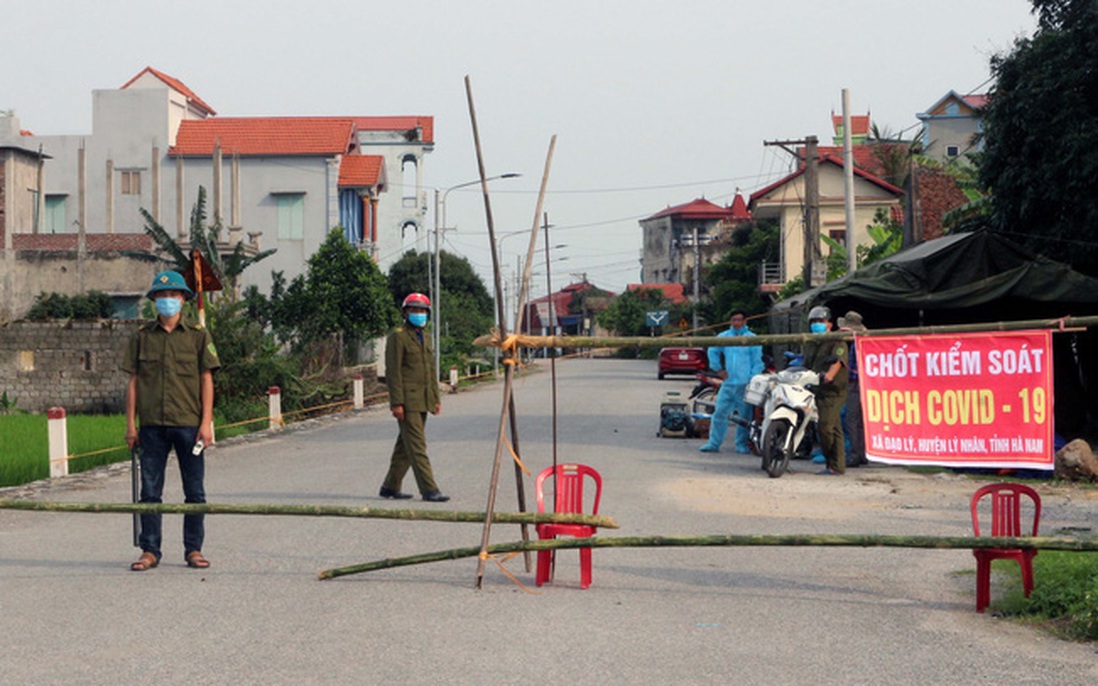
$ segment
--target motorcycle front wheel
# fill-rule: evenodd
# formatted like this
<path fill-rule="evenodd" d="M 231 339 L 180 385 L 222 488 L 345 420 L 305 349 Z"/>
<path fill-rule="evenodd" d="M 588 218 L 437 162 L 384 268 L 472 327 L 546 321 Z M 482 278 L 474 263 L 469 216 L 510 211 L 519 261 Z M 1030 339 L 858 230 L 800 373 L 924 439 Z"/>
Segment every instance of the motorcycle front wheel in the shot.
<path fill-rule="evenodd" d="M 762 453 L 762 467 L 771 478 L 778 478 L 787 470 L 791 453 L 785 449 L 787 435 L 792 431 L 792 426 L 787 420 L 777 419 L 770 423 L 763 438 Z"/>

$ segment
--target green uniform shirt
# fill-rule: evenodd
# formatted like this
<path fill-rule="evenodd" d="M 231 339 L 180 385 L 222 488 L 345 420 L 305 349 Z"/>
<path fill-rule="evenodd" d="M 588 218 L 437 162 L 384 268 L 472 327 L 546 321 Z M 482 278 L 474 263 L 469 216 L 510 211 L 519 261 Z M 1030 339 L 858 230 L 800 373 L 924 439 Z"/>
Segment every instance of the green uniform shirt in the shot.
<path fill-rule="evenodd" d="M 201 387 L 201 372 L 218 369 L 220 364 L 212 338 L 207 329 L 187 324 L 182 319 L 170 334 L 156 321 L 143 324 L 133 336 L 121 365 L 122 371 L 137 376 L 136 399 L 136 412 L 141 426 L 199 426 L 202 418 Z"/>
<path fill-rule="evenodd" d="M 845 396 L 848 385 L 848 372 L 847 363 L 848 348 L 846 341 L 832 341 L 819 343 L 807 343 L 804 348 L 805 354 L 805 365 L 810 369 L 817 372 L 821 375 L 821 384 L 818 395 L 822 396 L 839 395 Z M 831 383 L 823 384 L 823 376 L 836 359 L 842 363 L 839 371 Z"/>
<path fill-rule="evenodd" d="M 396 329 L 387 337 L 386 352 L 386 382 L 391 408 L 402 404 L 407 412 L 433 412 L 440 401 L 437 377 L 434 367 L 434 356 L 427 333 L 422 330 L 418 336 L 415 327 L 405 325 Z"/>

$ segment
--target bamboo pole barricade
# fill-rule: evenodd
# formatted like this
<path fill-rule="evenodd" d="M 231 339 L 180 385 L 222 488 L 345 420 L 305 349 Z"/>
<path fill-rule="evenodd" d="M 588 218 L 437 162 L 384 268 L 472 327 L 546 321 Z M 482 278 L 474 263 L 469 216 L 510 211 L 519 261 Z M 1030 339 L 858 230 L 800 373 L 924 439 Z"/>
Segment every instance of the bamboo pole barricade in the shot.
<path fill-rule="evenodd" d="M 455 511 L 306 505 L 257 504 L 253 505 L 227 504 L 111 503 L 80 503 L 5 499 L 0 501 L 0 509 L 103 514 L 125 513 L 148 514 L 209 514 L 306 516 L 411 520 L 462 523 L 483 523 L 488 517 L 487 513 Z M 543 523 L 574 523 L 613 529 L 620 527 L 612 517 L 590 515 L 522 512 L 518 513 L 492 512 L 491 519 L 494 523 L 528 525 Z"/>
<path fill-rule="evenodd" d="M 506 335 L 502 332 L 494 331 L 473 340 L 475 345 L 488 348 L 497 347 L 504 351 L 521 348 L 603 348 L 622 347 L 661 348 L 673 343 L 676 347 L 755 346 L 773 344 L 797 344 L 833 340 L 851 340 L 856 337 L 852 332 L 839 331 L 820 334 L 802 333 L 780 334 L 758 334 L 752 337 L 729 337 L 707 336 L 669 338 L 644 336 L 620 337 Z M 1098 325 L 1098 316 L 1073 317 L 1067 316 L 1060 318 L 948 325 L 936 325 L 916 327 L 869 330 L 858 334 L 858 338 L 868 337 L 1028 330 L 1033 329 L 1051 329 L 1053 333 L 1075 331 Z"/>
<path fill-rule="evenodd" d="M 317 575 L 320 580 L 390 568 L 471 557 L 529 551 L 587 548 L 686 547 L 889 547 L 931 549 L 1021 548 L 1068 551 L 1098 551 L 1098 537 L 1080 538 L 1058 537 L 968 537 L 834 534 L 749 534 L 735 535 L 597 537 L 566 539 L 551 539 L 490 545 L 484 553 L 479 548 L 466 547 L 377 561 L 323 571 Z"/>

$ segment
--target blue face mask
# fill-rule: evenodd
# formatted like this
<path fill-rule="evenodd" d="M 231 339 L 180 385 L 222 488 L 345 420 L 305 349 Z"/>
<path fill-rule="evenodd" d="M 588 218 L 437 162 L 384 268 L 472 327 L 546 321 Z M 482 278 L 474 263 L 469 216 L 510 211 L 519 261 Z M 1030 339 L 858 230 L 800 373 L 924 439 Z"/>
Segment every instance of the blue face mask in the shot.
<path fill-rule="evenodd" d="M 823 322 L 814 322 L 810 324 L 810 329 L 811 333 L 816 334 L 821 334 L 827 332 L 827 324 Z"/>
<path fill-rule="evenodd" d="M 410 313 L 408 316 L 408 320 L 411 325 L 418 328 L 424 327 L 428 319 L 428 315 L 425 313 Z"/>
<path fill-rule="evenodd" d="M 182 302 L 179 298 L 162 297 L 155 300 L 156 309 L 159 314 L 169 318 L 176 316 L 180 311 L 182 306 Z"/>

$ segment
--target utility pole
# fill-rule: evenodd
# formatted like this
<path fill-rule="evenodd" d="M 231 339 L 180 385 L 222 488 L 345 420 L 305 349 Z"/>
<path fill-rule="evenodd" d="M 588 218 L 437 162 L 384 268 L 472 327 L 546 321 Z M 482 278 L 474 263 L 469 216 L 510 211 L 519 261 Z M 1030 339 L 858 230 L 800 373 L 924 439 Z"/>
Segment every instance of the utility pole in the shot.
<path fill-rule="evenodd" d="M 428 260 L 428 276 L 431 305 L 432 343 L 434 351 L 434 358 L 436 375 L 441 378 L 442 374 L 440 367 L 440 316 L 441 312 L 440 295 L 440 281 L 439 277 L 440 265 L 440 233 L 441 229 L 439 216 L 440 206 L 440 193 L 438 187 L 434 191 L 434 249 Z"/>
<path fill-rule="evenodd" d="M 805 205 L 803 223 L 804 243 L 802 277 L 806 289 L 823 284 L 826 279 L 826 270 L 819 245 L 820 241 L 819 206 L 818 150 L 818 137 L 810 135 L 801 140 L 783 141 L 764 141 L 764 146 L 780 146 L 799 160 L 800 154 L 786 146 L 797 145 L 805 145 Z"/>
<path fill-rule="evenodd" d="M 693 250 L 694 254 L 693 267 L 693 286 L 694 304 L 692 320 L 692 328 L 695 332 L 698 328 L 698 319 L 697 308 L 700 301 L 700 271 L 701 267 L 700 260 L 700 248 L 698 228 L 696 225 L 693 229 Z"/>
<path fill-rule="evenodd" d="M 845 241 L 848 261 L 848 274 L 853 273 L 857 268 L 856 242 L 854 233 L 855 227 L 854 172 L 849 89 L 843 88 L 842 93 L 843 151 L 844 179 L 844 200 L 846 237 Z"/>
<path fill-rule="evenodd" d="M 819 243 L 820 239 L 819 208 L 818 147 L 818 139 L 814 136 L 807 136 L 806 141 L 805 202 L 806 200 L 805 219 L 804 282 L 808 289 L 822 284 L 817 282 L 817 265 L 822 259 Z"/>

